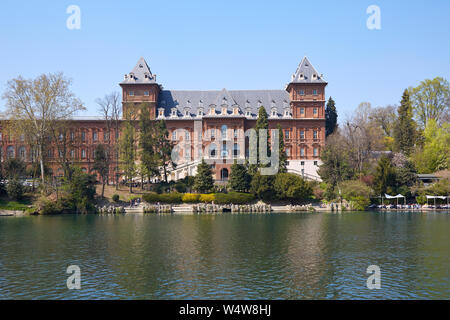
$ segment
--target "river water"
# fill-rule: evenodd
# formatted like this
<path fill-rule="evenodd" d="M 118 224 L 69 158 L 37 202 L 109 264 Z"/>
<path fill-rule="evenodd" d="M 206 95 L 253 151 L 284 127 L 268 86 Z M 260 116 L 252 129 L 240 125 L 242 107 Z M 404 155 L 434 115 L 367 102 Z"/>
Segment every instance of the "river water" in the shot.
<path fill-rule="evenodd" d="M 281 213 L 265 215 L 136 215 L 120 216 L 74 215 L 27 217 L 0 217 L 0 299 L 379 299 L 450 299 L 450 215 L 446 213 L 395 213 L 347 212 L 342 214 L 322 213 Z M 66 271 L 70 265 L 79 265 L 81 277 L 81 290 L 68 290 L 66 283 L 69 276 Z M 366 283 L 368 276 L 367 267 L 371 265 L 378 265 L 381 271 L 381 289 L 368 289 Z"/>

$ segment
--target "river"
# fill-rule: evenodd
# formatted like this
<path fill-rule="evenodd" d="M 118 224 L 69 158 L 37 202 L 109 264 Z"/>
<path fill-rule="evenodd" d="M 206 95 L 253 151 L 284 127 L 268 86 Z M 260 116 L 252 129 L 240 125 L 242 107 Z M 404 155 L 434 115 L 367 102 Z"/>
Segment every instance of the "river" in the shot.
<path fill-rule="evenodd" d="M 341 214 L 325 213 L 283 213 L 259 215 L 238 214 L 206 215 L 135 215 L 119 216 L 73 215 L 26 217 L 0 217 L 0 299 L 421 299 L 450 299 L 450 217 L 448 213 L 398 213 L 346 212 Z M 81 289 L 68 290 L 66 283 L 69 275 L 65 272 L 70 264 L 80 267 Z M 381 289 L 367 289 L 366 282 L 368 277 L 367 268 L 371 265 L 379 266 L 381 273 Z"/>

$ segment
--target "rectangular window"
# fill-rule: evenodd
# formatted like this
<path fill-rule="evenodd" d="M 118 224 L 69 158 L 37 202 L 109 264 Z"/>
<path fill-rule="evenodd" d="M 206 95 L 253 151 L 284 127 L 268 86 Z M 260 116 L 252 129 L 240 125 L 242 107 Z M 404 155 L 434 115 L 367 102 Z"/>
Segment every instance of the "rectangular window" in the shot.
<path fill-rule="evenodd" d="M 318 148 L 314 148 L 313 150 L 313 154 L 316 158 L 318 155 Z"/>
<path fill-rule="evenodd" d="M 301 161 L 301 166 L 304 166 L 305 164 L 305 162 L 303 161 Z"/>
<path fill-rule="evenodd" d="M 289 157 L 291 155 L 290 148 L 287 148 L 286 151 L 286 155 Z"/>
<path fill-rule="evenodd" d="M 83 130 L 81 133 L 81 138 L 82 142 L 85 142 L 86 140 L 86 134 Z"/>
<path fill-rule="evenodd" d="M 75 158 L 75 150 L 71 150 L 70 152 L 71 158 Z"/>
<path fill-rule="evenodd" d="M 289 130 L 285 130 L 285 139 L 290 139 L 290 134 Z"/>
<path fill-rule="evenodd" d="M 304 140 L 305 138 L 305 132 L 306 131 L 302 130 L 300 132 L 300 139 Z"/>
<path fill-rule="evenodd" d="M 234 138 L 238 138 L 238 130 L 236 129 L 233 130 L 234 134 Z"/>
<path fill-rule="evenodd" d="M 313 91 L 313 95 L 317 95 L 317 90 L 315 88 Z"/>
<path fill-rule="evenodd" d="M 71 141 L 74 141 L 75 139 L 75 133 L 74 132 L 70 132 L 70 137 Z"/>
<path fill-rule="evenodd" d="M 314 108 L 313 111 L 314 116 L 317 116 L 318 112 L 318 108 Z"/>
<path fill-rule="evenodd" d="M 316 139 L 317 139 L 318 134 L 316 129 L 315 131 L 314 129 L 313 134 L 313 138 Z"/>
<path fill-rule="evenodd" d="M 303 157 L 305 156 L 305 148 L 301 148 L 300 151 L 300 156 Z"/>
<path fill-rule="evenodd" d="M 211 138 L 215 138 L 215 129 L 211 129 Z"/>
<path fill-rule="evenodd" d="M 300 108 L 300 115 L 303 116 L 305 115 L 305 108 L 301 107 L 303 108 Z"/>
<path fill-rule="evenodd" d="M 144 96 L 149 96 L 149 91 L 144 91 Z"/>
<path fill-rule="evenodd" d="M 129 91 L 129 96 L 134 96 L 134 91 Z"/>
<path fill-rule="evenodd" d="M 317 166 L 318 165 L 318 161 L 314 161 L 314 165 Z"/>
<path fill-rule="evenodd" d="M 110 132 L 104 132 L 104 141 L 108 142 L 110 138 Z"/>
<path fill-rule="evenodd" d="M 305 91 L 302 89 L 300 90 L 299 91 L 300 96 L 301 95 L 305 95 Z"/>
<path fill-rule="evenodd" d="M 190 132 L 189 131 L 185 131 L 185 140 L 188 141 L 190 140 Z"/>
<path fill-rule="evenodd" d="M 95 143 L 98 139 L 98 134 L 95 130 L 93 133 L 93 141 L 95 141 Z"/>
<path fill-rule="evenodd" d="M 172 133 L 172 139 L 174 142 L 177 138 L 176 132 L 175 129 Z"/>
<path fill-rule="evenodd" d="M 84 149 L 82 149 L 81 153 L 81 157 L 84 158 L 86 158 L 86 150 Z"/>

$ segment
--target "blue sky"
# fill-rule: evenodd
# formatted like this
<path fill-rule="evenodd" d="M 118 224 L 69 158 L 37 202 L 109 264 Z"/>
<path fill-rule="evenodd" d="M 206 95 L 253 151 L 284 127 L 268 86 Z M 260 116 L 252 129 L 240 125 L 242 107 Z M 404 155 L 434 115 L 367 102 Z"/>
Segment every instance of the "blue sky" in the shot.
<path fill-rule="evenodd" d="M 417 85 L 423 79 L 441 76 L 450 79 L 450 0 L 410 1 L 349 0 L 335 1 L 210 1 L 49 1 L 18 1 L 2 0 L 0 6 L 0 90 L 4 90 L 7 80 L 20 75 L 29 78 L 48 72 L 62 71 L 73 80 L 73 90 L 82 100 L 88 109 L 84 115 L 95 115 L 97 111 L 95 99 L 113 91 L 119 91 L 118 84 L 142 55 L 165 89 L 205 90 L 226 89 L 283 89 L 305 54 L 328 82 L 327 97 L 331 95 L 336 101 L 341 120 L 355 109 L 360 102 L 367 101 L 376 106 L 399 103 L 404 88 Z M 81 30 L 70 30 L 66 28 L 67 8 L 72 3 L 81 8 Z M 373 3 L 381 8 L 381 30 L 368 30 L 366 8 Z M 1 100 L 0 110 L 5 109 Z"/>

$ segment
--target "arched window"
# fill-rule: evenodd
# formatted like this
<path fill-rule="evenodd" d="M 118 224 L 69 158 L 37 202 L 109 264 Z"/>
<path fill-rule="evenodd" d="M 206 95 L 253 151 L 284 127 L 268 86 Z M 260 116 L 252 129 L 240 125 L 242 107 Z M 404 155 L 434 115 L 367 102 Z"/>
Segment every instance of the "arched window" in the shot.
<path fill-rule="evenodd" d="M 19 156 L 21 160 L 25 161 L 26 159 L 26 151 L 25 146 L 24 148 L 23 146 L 19 148 Z"/>
<path fill-rule="evenodd" d="M 221 176 L 221 180 L 224 181 L 228 180 L 228 177 L 229 173 L 227 168 L 223 168 L 223 170 L 222 168 L 220 172 Z"/>
<path fill-rule="evenodd" d="M 15 150 L 13 146 L 8 146 L 7 149 L 7 158 L 10 159 L 15 158 Z"/>
<path fill-rule="evenodd" d="M 215 158 L 217 154 L 217 149 L 215 144 L 211 144 L 209 147 L 210 152 L 209 153 L 211 158 Z"/>
<path fill-rule="evenodd" d="M 221 135 L 222 139 L 227 139 L 227 127 L 226 125 L 222 125 L 221 130 Z"/>

